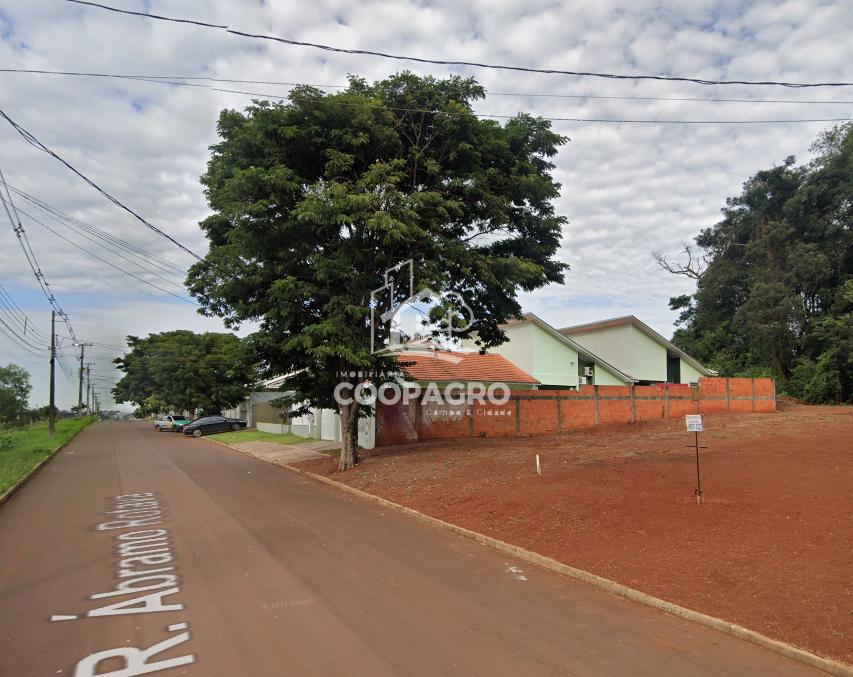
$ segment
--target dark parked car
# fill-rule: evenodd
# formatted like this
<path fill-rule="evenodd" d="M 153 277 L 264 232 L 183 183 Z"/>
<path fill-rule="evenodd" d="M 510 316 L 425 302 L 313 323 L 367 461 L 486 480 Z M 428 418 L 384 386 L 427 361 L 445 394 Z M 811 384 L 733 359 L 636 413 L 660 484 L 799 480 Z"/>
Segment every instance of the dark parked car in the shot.
<path fill-rule="evenodd" d="M 183 426 L 181 432 L 186 435 L 192 435 L 195 437 L 201 437 L 202 435 L 228 431 L 230 430 L 237 431 L 246 427 L 248 423 L 244 420 L 219 416 L 209 416 L 197 419 Z"/>

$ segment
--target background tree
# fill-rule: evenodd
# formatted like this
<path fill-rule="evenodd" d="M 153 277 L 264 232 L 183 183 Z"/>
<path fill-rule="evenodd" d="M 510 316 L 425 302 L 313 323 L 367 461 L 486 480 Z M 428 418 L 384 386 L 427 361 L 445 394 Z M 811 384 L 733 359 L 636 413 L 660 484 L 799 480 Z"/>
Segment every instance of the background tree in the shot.
<path fill-rule="evenodd" d="M 357 418 L 369 412 L 356 404 L 337 406 L 332 393 L 342 374 L 357 373 L 356 382 L 396 368 L 392 358 L 370 354 L 370 292 L 380 286 L 385 270 L 407 259 L 414 259 L 416 285 L 440 292 L 460 292 L 476 316 L 475 329 L 486 347 L 506 340 L 498 325 L 521 312 L 516 292 L 562 281 L 565 265 L 555 260 L 564 221 L 552 208 L 560 186 L 552 179 L 550 159 L 567 139 L 552 132 L 548 121 L 522 114 L 504 123 L 476 118 L 471 104 L 485 95 L 474 79 L 421 77 L 405 72 L 373 84 L 351 77 L 348 89 L 330 95 L 306 86 L 293 89 L 287 103 L 256 102 L 244 112 L 222 111 L 217 125 L 221 141 L 214 146 L 203 181 L 213 214 L 201 224 L 211 244 L 205 260 L 191 267 L 187 283 L 207 314 L 222 316 L 230 327 L 247 320 L 259 321 L 262 329 L 250 338 L 268 376 L 291 374 L 286 386 L 312 406 L 338 408 L 342 426 L 341 469 L 350 468 L 356 462 Z"/>
<path fill-rule="evenodd" d="M 684 274 L 687 267 L 698 273 L 696 294 L 671 298 L 670 307 L 681 311 L 673 341 L 705 364 L 727 375 L 768 375 L 776 377 L 787 392 L 812 402 L 837 402 L 853 400 L 853 194 L 853 125 L 845 124 L 822 134 L 814 145 L 815 159 L 806 167 L 795 167 L 794 157 L 747 180 L 740 197 L 728 199 L 721 221 L 696 237 L 697 253 L 690 248 L 691 262 L 670 262 L 656 252 L 653 256 L 666 271 Z"/>
<path fill-rule="evenodd" d="M 256 382 L 257 374 L 252 353 L 246 344 L 231 333 L 196 333 L 184 330 L 150 334 L 147 338 L 126 337 L 130 352 L 114 361 L 124 375 L 111 390 L 117 402 L 132 402 L 144 414 L 159 413 L 170 410 L 194 412 L 200 408 L 206 415 L 217 414 L 243 400 Z"/>
<path fill-rule="evenodd" d="M 0 423 L 7 424 L 18 420 L 28 408 L 28 399 L 31 391 L 30 376 L 27 370 L 17 365 L 11 363 L 4 367 L 0 367 Z"/>

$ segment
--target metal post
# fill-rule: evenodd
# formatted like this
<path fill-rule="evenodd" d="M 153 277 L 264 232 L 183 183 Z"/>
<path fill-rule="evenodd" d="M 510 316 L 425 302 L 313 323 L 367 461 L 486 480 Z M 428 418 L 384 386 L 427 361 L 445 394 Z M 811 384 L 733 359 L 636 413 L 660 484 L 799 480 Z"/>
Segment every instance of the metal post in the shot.
<path fill-rule="evenodd" d="M 55 311 L 51 312 L 51 334 L 50 357 L 50 375 L 49 398 L 49 435 L 50 439 L 54 439 L 56 434 L 55 397 L 55 365 L 56 353 L 55 348 L 56 344 L 55 335 Z"/>
<path fill-rule="evenodd" d="M 697 482 L 697 488 L 695 493 L 696 497 L 697 503 L 701 503 L 702 494 L 701 485 L 700 473 L 699 450 L 699 434 L 697 430 L 695 433 L 695 450 L 696 460 Z"/>

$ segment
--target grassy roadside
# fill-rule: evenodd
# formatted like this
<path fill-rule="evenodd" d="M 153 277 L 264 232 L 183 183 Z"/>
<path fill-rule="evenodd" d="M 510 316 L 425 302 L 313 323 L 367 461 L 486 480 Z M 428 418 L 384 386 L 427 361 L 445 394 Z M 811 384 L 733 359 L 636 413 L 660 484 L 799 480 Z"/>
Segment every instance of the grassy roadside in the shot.
<path fill-rule="evenodd" d="M 37 423 L 29 428 L 20 428 L 0 431 L 0 495 L 20 480 L 34 467 L 48 456 L 55 449 L 69 441 L 94 420 L 92 417 L 83 419 L 60 419 L 56 425 L 56 438 L 50 441 L 47 421 Z"/>
<path fill-rule="evenodd" d="M 210 439 L 218 441 L 229 445 L 240 442 L 259 441 L 270 442 L 285 445 L 298 444 L 314 440 L 289 433 L 283 434 L 279 434 L 269 433 L 252 429 L 240 430 L 242 431 L 218 433 L 206 436 Z"/>

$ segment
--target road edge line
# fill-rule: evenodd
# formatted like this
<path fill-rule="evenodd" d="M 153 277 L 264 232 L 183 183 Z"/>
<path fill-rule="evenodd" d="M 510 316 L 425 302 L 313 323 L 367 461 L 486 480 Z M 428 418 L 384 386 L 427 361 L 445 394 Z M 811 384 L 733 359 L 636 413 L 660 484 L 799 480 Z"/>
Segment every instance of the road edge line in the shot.
<path fill-rule="evenodd" d="M 853 667 L 835 660 L 826 658 L 744 627 L 673 603 L 537 553 L 436 518 L 394 502 L 318 474 L 288 464 L 273 463 L 286 469 L 412 517 L 419 521 L 453 533 L 550 570 L 584 582 L 613 594 L 741 639 L 837 677 L 853 677 Z M 236 451 L 242 451 L 231 446 Z"/>
<path fill-rule="evenodd" d="M 40 469 L 50 461 L 79 435 L 84 430 L 94 423 L 94 420 L 76 432 L 72 437 L 52 451 L 48 456 L 43 459 L 37 464 L 22 478 L 3 493 L 0 497 L 0 507 L 4 506 L 23 486 L 35 476 Z"/>

